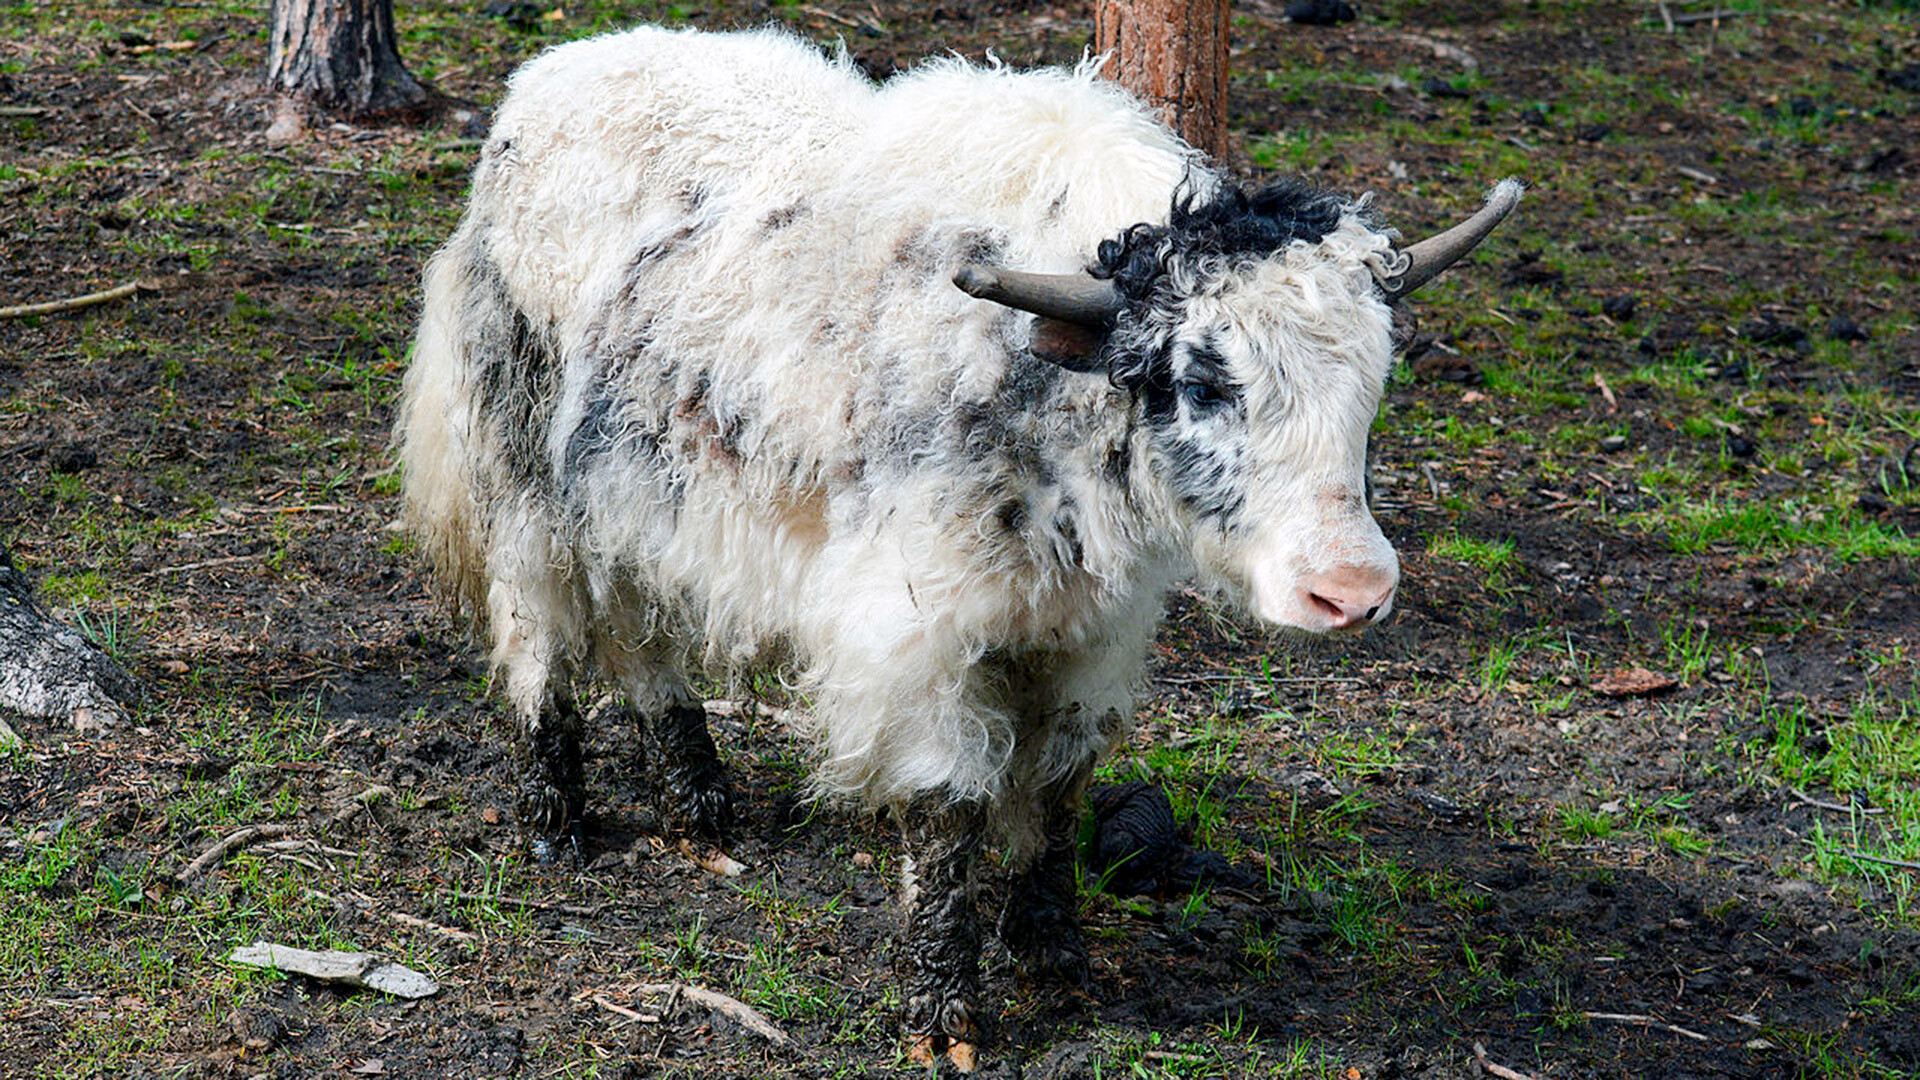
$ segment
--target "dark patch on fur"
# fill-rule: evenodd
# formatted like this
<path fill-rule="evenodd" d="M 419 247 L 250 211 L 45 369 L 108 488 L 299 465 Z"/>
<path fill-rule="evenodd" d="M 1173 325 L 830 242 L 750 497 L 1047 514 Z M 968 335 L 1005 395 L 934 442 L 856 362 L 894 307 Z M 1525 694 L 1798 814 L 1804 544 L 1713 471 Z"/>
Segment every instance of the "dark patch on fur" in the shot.
<path fill-rule="evenodd" d="M 1202 520 L 1215 520 L 1222 528 L 1230 527 L 1244 503 L 1244 494 L 1228 483 L 1229 465 L 1214 455 L 1186 441 L 1172 441 L 1163 445 L 1169 489 Z"/>
<path fill-rule="evenodd" d="M 1085 558 L 1084 544 L 1080 537 L 1077 519 L 1077 506 L 1071 498 L 1064 498 L 1053 519 L 1053 528 L 1067 548 L 1062 554 L 1065 564 L 1075 567 L 1083 567 Z"/>
<path fill-rule="evenodd" d="M 1129 489 L 1132 465 L 1132 452 L 1127 444 L 1115 444 L 1109 448 L 1104 462 L 1103 471 L 1104 478 L 1112 485 L 1124 491 Z"/>
<path fill-rule="evenodd" d="M 803 201 L 769 211 L 759 222 L 763 233 L 772 233 L 787 228 L 809 212 L 807 204 Z"/>
<path fill-rule="evenodd" d="M 480 416 L 491 421 L 513 479 L 530 490 L 551 492 L 551 476 L 544 457 L 544 434 L 550 427 L 559 389 L 560 372 L 552 339 L 513 304 L 503 280 L 484 245 L 477 244 L 467 272 L 472 285 L 465 295 L 461 322 L 466 336 L 465 347 L 476 376 Z"/>

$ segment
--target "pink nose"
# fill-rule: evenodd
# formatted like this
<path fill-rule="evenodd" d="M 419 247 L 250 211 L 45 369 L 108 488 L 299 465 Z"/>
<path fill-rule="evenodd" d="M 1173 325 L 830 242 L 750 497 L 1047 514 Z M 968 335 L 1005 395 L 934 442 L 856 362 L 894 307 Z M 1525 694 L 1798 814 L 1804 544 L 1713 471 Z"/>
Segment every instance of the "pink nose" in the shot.
<path fill-rule="evenodd" d="M 1381 621 L 1390 613 L 1398 575 L 1381 567 L 1363 566 L 1342 566 L 1303 579 L 1299 586 L 1302 607 L 1324 620 L 1324 630 L 1341 630 Z"/>

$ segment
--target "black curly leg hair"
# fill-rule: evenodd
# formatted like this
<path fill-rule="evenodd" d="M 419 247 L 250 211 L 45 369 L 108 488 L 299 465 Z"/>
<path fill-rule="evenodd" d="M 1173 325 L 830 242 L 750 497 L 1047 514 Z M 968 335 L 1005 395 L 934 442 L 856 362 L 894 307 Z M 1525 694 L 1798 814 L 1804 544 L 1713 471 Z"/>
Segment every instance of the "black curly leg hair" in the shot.
<path fill-rule="evenodd" d="M 551 862 L 568 854 L 577 860 L 581 855 L 585 798 L 581 720 L 571 700 L 562 698 L 550 703 L 528 724 L 521 767 L 519 820 L 527 835 L 530 850 L 541 862 Z"/>
<path fill-rule="evenodd" d="M 902 1030 L 910 1057 L 927 1066 L 943 1055 L 961 1072 L 973 1071 L 978 1047 L 985 1039 L 985 1018 L 979 1007 L 981 932 L 976 911 L 976 864 L 981 851 L 984 814 L 977 805 L 963 804 L 909 813 L 906 849 L 911 861 L 906 902 L 906 920 L 896 953 L 903 998 Z"/>
<path fill-rule="evenodd" d="M 732 807 L 729 781 L 708 728 L 704 710 L 698 702 L 672 705 L 642 724 L 649 762 L 649 776 L 664 826 L 681 835 L 724 845 L 732 825 Z"/>

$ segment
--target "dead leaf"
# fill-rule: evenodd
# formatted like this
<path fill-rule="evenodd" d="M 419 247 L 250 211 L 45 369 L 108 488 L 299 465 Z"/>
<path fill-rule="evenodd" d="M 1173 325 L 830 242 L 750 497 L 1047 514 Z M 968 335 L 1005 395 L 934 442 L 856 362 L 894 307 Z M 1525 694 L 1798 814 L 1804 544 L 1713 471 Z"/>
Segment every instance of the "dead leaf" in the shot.
<path fill-rule="evenodd" d="M 367 1075 L 381 1075 L 386 1072 L 383 1059 L 375 1058 L 365 1061 L 349 1070 L 352 1074 Z"/>
<path fill-rule="evenodd" d="M 1673 690 L 1679 685 L 1678 679 L 1637 666 L 1616 669 L 1603 675 L 1592 684 L 1593 691 L 1603 696 L 1620 698 L 1653 696 Z"/>

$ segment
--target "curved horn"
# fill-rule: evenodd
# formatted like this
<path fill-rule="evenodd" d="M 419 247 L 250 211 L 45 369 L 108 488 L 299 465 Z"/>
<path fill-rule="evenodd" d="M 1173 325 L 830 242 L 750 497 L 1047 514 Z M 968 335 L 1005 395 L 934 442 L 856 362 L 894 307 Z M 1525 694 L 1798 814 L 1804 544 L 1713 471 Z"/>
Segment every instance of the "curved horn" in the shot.
<path fill-rule="evenodd" d="M 970 264 L 961 267 L 953 276 L 953 283 L 963 291 L 973 296 L 1039 315 L 1097 329 L 1109 325 L 1125 304 L 1112 282 L 1097 279 L 1086 273 L 1062 274 L 1033 273 Z"/>
<path fill-rule="evenodd" d="M 1483 208 L 1468 219 L 1437 235 L 1396 251 L 1386 265 L 1375 265 L 1375 274 L 1388 302 L 1398 300 L 1431 280 L 1450 265 L 1464 256 L 1490 233 L 1520 201 L 1525 189 L 1520 181 L 1511 178 L 1500 181 L 1489 193 Z"/>

